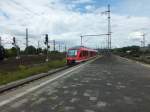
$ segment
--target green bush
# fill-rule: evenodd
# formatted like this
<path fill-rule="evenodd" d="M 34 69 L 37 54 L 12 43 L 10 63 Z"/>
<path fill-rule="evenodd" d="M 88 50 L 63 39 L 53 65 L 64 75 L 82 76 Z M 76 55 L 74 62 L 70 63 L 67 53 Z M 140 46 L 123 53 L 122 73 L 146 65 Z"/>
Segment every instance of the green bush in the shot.
<path fill-rule="evenodd" d="M 53 61 L 48 63 L 48 67 L 53 68 L 64 66 L 65 62 L 65 60 L 60 61 L 56 60 L 57 61 Z"/>
<path fill-rule="evenodd" d="M 19 67 L 17 67 L 21 70 L 23 70 L 27 69 L 27 67 L 23 65 L 19 65 Z"/>
<path fill-rule="evenodd" d="M 24 52 L 28 54 L 32 54 L 30 55 L 36 54 L 37 50 L 34 46 L 30 45 L 32 46 L 28 46 L 27 49 L 26 47 Z"/>

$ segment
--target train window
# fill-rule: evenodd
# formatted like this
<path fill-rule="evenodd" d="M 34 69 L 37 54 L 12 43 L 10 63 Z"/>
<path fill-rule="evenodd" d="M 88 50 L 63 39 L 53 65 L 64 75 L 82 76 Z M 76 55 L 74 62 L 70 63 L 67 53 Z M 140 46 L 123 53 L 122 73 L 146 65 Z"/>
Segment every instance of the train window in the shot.
<path fill-rule="evenodd" d="M 83 51 L 83 56 L 85 56 L 85 51 Z"/>
<path fill-rule="evenodd" d="M 87 55 L 87 51 L 83 51 L 83 56 L 86 57 Z"/>
<path fill-rule="evenodd" d="M 92 56 L 92 52 L 90 52 L 90 56 Z"/>
<path fill-rule="evenodd" d="M 88 51 L 86 51 L 86 57 L 88 57 Z"/>
<path fill-rule="evenodd" d="M 69 50 L 68 52 L 68 56 L 76 56 L 77 54 L 77 50 Z"/>
<path fill-rule="evenodd" d="M 80 57 L 87 57 L 89 53 L 88 51 L 81 51 L 80 53 Z"/>
<path fill-rule="evenodd" d="M 80 52 L 80 57 L 84 56 L 83 55 L 83 51 Z"/>

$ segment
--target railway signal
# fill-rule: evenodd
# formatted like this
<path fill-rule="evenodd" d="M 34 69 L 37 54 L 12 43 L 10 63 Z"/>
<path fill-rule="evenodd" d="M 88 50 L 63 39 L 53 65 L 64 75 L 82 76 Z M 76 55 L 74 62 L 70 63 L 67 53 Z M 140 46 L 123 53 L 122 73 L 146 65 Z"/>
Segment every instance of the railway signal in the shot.
<path fill-rule="evenodd" d="M 47 48 L 46 47 L 47 52 L 46 56 L 47 54 L 46 58 L 46 62 L 48 62 L 49 61 L 48 56 L 48 51 L 50 47 L 48 44 L 48 40 L 49 42 L 48 38 L 48 34 L 46 34 L 45 37 L 45 42 L 44 42 Z"/>
<path fill-rule="evenodd" d="M 48 34 L 46 34 L 45 37 L 45 44 L 49 43 L 48 42 Z"/>
<path fill-rule="evenodd" d="M 17 52 L 17 54 L 16 59 L 20 59 L 20 53 L 19 55 L 20 50 L 18 45 L 16 43 L 16 39 L 17 38 L 13 37 L 13 41 L 12 45 L 16 48 Z"/>
<path fill-rule="evenodd" d="M 13 41 L 12 45 L 16 46 L 16 39 L 17 38 L 13 37 Z"/>

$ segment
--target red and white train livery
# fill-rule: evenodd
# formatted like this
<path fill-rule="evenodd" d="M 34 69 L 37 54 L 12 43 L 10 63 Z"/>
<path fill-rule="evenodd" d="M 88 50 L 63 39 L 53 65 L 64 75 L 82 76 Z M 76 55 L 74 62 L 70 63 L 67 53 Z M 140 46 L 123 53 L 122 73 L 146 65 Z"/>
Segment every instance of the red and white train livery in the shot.
<path fill-rule="evenodd" d="M 78 63 L 88 60 L 96 56 L 97 55 L 97 51 L 93 49 L 87 48 L 82 46 L 79 46 L 75 47 L 68 49 L 67 56 L 67 64 L 71 64 Z"/>

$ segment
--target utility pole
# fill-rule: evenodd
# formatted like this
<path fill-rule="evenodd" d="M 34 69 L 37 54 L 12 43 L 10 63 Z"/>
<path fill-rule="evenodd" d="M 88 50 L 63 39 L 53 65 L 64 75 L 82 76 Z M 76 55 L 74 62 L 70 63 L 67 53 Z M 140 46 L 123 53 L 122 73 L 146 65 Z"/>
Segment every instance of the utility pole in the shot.
<path fill-rule="evenodd" d="M 108 31 L 107 36 L 108 36 L 106 40 L 107 42 L 107 49 L 110 50 L 111 48 L 111 18 L 110 13 L 111 13 L 110 9 L 110 5 L 108 3 L 108 10 L 101 13 L 103 14 L 107 14 L 108 15 L 107 19 L 108 17 Z"/>
<path fill-rule="evenodd" d="M 65 43 L 65 52 L 67 52 L 67 47 Z"/>
<path fill-rule="evenodd" d="M 0 46 L 2 46 L 2 38 L 0 36 Z"/>
<path fill-rule="evenodd" d="M 55 48 L 56 42 L 55 44 L 55 40 L 53 40 L 53 46 L 54 52 L 56 50 Z"/>
<path fill-rule="evenodd" d="M 60 49 L 61 51 L 61 46 L 59 42 L 59 52 L 61 52 Z"/>
<path fill-rule="evenodd" d="M 28 46 L 28 41 L 29 43 L 28 38 L 28 28 L 26 28 L 26 49 Z"/>
<path fill-rule="evenodd" d="M 83 36 L 81 34 L 80 38 L 81 36 L 81 47 L 83 44 Z"/>
<path fill-rule="evenodd" d="M 26 28 L 26 39 L 25 37 L 26 41 L 26 53 L 28 56 L 28 41 L 29 43 L 28 38 L 28 28 Z"/>
<path fill-rule="evenodd" d="M 143 48 L 145 48 L 145 33 L 143 33 L 142 37 L 143 35 Z"/>
<path fill-rule="evenodd" d="M 141 49 L 143 46 L 143 41 L 140 41 L 141 45 Z"/>
<path fill-rule="evenodd" d="M 143 54 L 142 58 L 145 59 L 145 35 L 147 34 L 143 33 L 141 36 L 143 37 L 142 44 L 143 50 Z"/>
<path fill-rule="evenodd" d="M 111 20 L 110 13 L 110 5 L 108 5 L 108 12 L 107 10 L 108 14 L 108 48 L 111 49 L 111 27 L 110 18 Z"/>
<path fill-rule="evenodd" d="M 38 50 L 40 47 L 40 41 L 38 41 Z"/>
<path fill-rule="evenodd" d="M 140 41 L 141 43 L 141 47 L 145 48 L 145 42 L 146 44 L 145 40 L 146 42 L 145 37 L 146 34 L 144 33 L 141 35 L 138 36 L 142 36 L 142 40 Z"/>
<path fill-rule="evenodd" d="M 40 41 L 38 41 L 38 47 L 37 52 L 39 56 L 40 53 Z"/>

